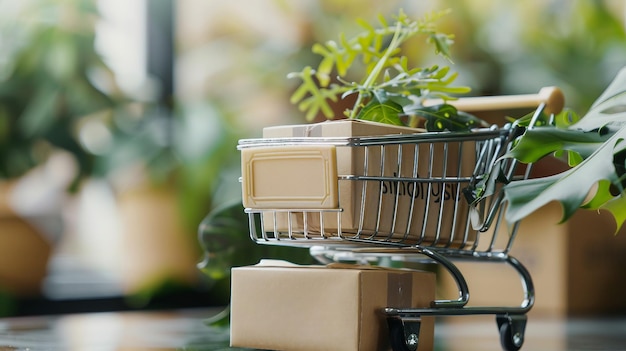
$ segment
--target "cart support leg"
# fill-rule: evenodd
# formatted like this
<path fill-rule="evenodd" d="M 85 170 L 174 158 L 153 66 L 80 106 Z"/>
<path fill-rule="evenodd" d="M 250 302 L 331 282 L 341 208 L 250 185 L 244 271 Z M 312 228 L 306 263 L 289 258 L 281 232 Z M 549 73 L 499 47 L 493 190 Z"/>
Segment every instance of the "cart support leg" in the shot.
<path fill-rule="evenodd" d="M 391 316 L 387 318 L 389 330 L 390 343 L 393 351 L 416 351 L 418 347 L 421 321 L 421 317 L 401 318 L 397 316 Z"/>

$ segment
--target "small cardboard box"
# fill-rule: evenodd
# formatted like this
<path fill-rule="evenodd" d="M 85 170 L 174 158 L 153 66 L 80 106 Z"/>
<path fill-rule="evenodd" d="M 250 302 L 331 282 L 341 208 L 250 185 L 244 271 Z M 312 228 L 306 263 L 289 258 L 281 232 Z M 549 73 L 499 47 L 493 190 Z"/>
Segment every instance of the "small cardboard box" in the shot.
<path fill-rule="evenodd" d="M 340 224 L 335 213 L 293 213 L 291 219 L 284 213 L 277 213 L 275 222 L 270 214 L 265 216 L 265 230 L 304 232 L 305 217 L 308 232 L 336 233 L 339 225 L 343 234 L 390 235 L 394 238 L 426 244 L 443 244 L 472 241 L 466 235 L 468 205 L 462 194 L 463 183 L 449 180 L 471 177 L 476 166 L 476 144 L 470 141 L 460 142 L 437 142 L 363 146 L 305 145 L 280 145 L 280 138 L 301 137 L 340 137 L 345 138 L 420 133 L 424 130 L 358 120 L 340 120 L 304 125 L 290 125 L 265 128 L 263 138 L 277 139 L 278 146 L 242 149 L 242 185 L 244 206 L 252 208 L 324 209 L 342 209 Z M 354 180 L 353 176 L 400 178 L 398 181 Z M 438 179 L 434 182 L 406 180 L 415 178 Z"/>
<path fill-rule="evenodd" d="M 285 266 L 283 262 L 236 268 L 232 269 L 231 320 L 231 346 L 278 350 L 303 351 L 311 350 L 366 351 L 389 350 L 387 325 L 383 311 L 385 307 L 409 308 L 414 307 L 429 307 L 435 296 L 435 276 L 430 272 L 400 270 L 348 265 L 330 266 Z M 418 351 L 432 350 L 434 334 L 434 317 L 422 317 Z"/>

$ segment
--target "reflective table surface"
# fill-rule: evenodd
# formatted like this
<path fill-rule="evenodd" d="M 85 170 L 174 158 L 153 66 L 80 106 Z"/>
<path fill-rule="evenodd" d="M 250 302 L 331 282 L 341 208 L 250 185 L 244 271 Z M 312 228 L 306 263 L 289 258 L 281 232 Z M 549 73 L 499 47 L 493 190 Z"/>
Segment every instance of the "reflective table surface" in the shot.
<path fill-rule="evenodd" d="M 228 350 L 228 329 L 224 327 L 212 327 L 207 325 L 207 319 L 219 313 L 219 309 L 188 309 L 184 310 L 137 312 L 110 312 L 53 316 L 8 318 L 0 320 L 0 350 L 52 350 L 108 350 Z M 567 319 L 530 316 L 525 334 L 526 339 L 522 350 L 572 351 L 595 350 L 626 350 L 626 316 L 617 318 Z M 494 351 L 501 349 L 495 318 L 491 316 L 464 316 L 460 317 L 442 317 L 437 320 L 435 330 L 435 350 Z"/>

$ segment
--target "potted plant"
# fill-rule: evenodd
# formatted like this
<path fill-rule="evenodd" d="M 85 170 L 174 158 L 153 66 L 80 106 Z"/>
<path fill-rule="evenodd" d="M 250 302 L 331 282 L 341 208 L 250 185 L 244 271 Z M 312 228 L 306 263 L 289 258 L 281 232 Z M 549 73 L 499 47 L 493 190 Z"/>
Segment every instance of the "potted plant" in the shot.
<path fill-rule="evenodd" d="M 62 230 L 61 204 L 67 191 L 77 191 L 82 179 L 93 174 L 94 156 L 89 149 L 96 140 L 86 134 L 84 128 L 86 122 L 108 117 L 113 108 L 119 104 L 116 91 L 106 91 L 97 84 L 112 78 L 110 72 L 95 49 L 96 6 L 92 1 L 77 0 L 72 2 L 31 1 L 4 13 L 3 25 L 0 29 L 6 39 L 0 63 L 0 211 L 2 260 L 12 258 L 12 263 L 0 262 L 0 268 L 10 270 L 0 274 L 0 288 L 20 294 L 38 294 L 42 280 L 47 272 L 47 261 L 52 251 L 54 242 Z"/>

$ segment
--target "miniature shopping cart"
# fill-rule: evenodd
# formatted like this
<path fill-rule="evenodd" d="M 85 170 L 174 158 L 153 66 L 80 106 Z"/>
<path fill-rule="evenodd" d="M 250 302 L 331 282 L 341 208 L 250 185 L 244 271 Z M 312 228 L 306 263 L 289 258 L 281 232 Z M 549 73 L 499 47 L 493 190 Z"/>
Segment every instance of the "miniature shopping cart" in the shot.
<path fill-rule="evenodd" d="M 312 255 L 324 264 L 336 261 L 378 262 L 382 259 L 436 263 L 448 271 L 458 287 L 458 299 L 434 300 L 429 308 L 387 308 L 383 311 L 389 327 L 391 344 L 394 350 L 417 350 L 421 316 L 495 314 L 503 349 L 516 351 L 522 346 L 528 312 L 534 304 L 534 290 L 530 274 L 522 264 L 509 254 L 518 226 L 504 223 L 503 194 L 499 184 L 492 195 L 477 199 L 470 196 L 496 168 L 506 180 L 500 184 L 528 178 L 531 167 L 503 157 L 520 133 L 520 127 L 508 125 L 464 132 L 401 132 L 394 134 L 339 137 L 325 136 L 312 128 L 263 138 L 241 140 L 238 147 L 242 154 L 242 182 L 245 211 L 249 214 L 251 239 L 259 243 L 309 247 Z M 480 307 L 468 306 L 470 296 L 467 282 L 453 261 L 457 260 L 504 263 L 510 265 L 520 276 L 524 296 L 520 305 L 512 307 Z M 533 121 L 542 113 L 557 113 L 563 106 L 562 95 L 557 88 L 544 88 L 539 94 L 463 99 L 456 102 L 457 108 L 468 112 L 526 107 L 536 108 Z M 317 128 L 335 128 L 331 123 Z M 353 131 L 361 125 L 345 127 Z"/>

